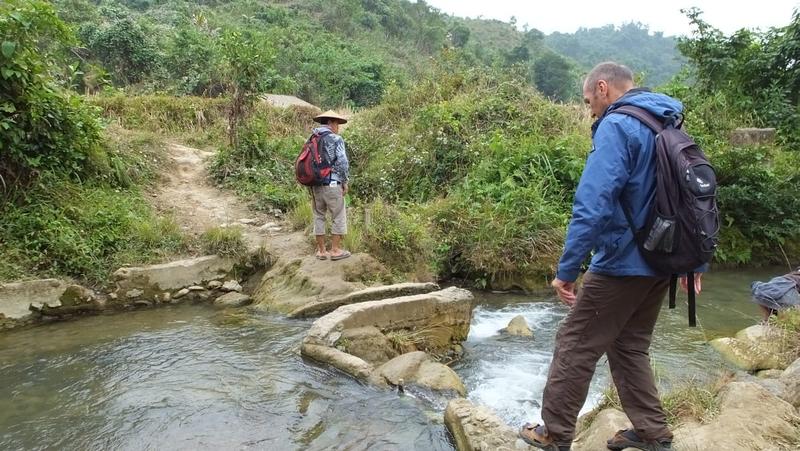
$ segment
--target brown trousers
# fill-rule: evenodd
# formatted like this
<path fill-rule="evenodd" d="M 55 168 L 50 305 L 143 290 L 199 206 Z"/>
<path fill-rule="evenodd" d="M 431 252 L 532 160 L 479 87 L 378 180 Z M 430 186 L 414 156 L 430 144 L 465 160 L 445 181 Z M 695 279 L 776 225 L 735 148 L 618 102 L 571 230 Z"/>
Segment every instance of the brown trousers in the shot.
<path fill-rule="evenodd" d="M 542 417 L 549 435 L 560 445 L 570 444 L 574 438 L 577 416 L 587 397 L 588 389 L 598 361 L 603 353 L 607 354 L 613 380 L 618 391 L 623 408 L 639 436 L 648 440 L 672 438 L 655 384 L 648 353 L 653 331 L 669 282 L 669 278 L 653 277 L 616 277 L 587 273 L 578 294 L 577 301 L 558 331 L 553 359 L 543 397 Z"/>

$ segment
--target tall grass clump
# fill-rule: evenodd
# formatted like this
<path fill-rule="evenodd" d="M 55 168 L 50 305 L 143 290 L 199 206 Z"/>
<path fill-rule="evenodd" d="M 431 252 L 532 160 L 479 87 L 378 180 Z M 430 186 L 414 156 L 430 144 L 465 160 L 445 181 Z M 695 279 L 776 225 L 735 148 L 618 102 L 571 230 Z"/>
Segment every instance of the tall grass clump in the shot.
<path fill-rule="evenodd" d="M 230 102 L 224 98 L 208 98 L 188 96 L 177 97 L 162 95 L 150 95 L 132 96 L 121 93 L 89 97 L 89 101 L 100 109 L 102 114 L 109 122 L 117 124 L 123 128 L 149 132 L 182 139 L 189 145 L 212 145 L 223 141 L 225 136 L 226 120 L 226 111 Z"/>
<path fill-rule="evenodd" d="M 214 254 L 222 256 L 238 258 L 243 256 L 247 253 L 247 249 L 242 227 L 214 227 L 201 234 L 200 239 L 202 250 L 205 254 Z"/>

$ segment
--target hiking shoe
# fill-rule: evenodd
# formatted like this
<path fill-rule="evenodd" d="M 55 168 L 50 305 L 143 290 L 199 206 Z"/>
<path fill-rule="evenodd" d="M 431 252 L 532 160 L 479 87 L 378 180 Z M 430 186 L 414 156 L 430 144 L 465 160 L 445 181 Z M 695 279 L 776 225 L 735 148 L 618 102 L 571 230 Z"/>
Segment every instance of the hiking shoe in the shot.
<path fill-rule="evenodd" d="M 526 423 L 521 428 L 518 434 L 519 438 L 523 440 L 526 443 L 537 448 L 547 451 L 571 451 L 571 445 L 558 445 L 548 436 L 544 425 L 535 425 L 530 423 Z"/>
<path fill-rule="evenodd" d="M 607 440 L 607 449 L 618 451 L 628 448 L 634 448 L 645 451 L 667 451 L 672 450 L 671 441 L 667 439 L 661 440 L 647 441 L 638 436 L 633 429 L 625 429 L 617 432 L 611 439 Z"/>

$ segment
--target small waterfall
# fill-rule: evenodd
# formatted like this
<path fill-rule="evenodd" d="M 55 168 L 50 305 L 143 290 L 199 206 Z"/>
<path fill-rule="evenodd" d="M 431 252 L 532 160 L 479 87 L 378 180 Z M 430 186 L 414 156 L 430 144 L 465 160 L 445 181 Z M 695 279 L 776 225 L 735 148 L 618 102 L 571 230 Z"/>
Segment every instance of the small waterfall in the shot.
<path fill-rule="evenodd" d="M 502 306 L 488 305 L 479 305 L 474 311 L 469 337 L 465 343 L 466 357 L 456 369 L 463 378 L 469 393 L 468 397 L 472 402 L 490 407 L 512 426 L 528 421 L 541 421 L 541 400 L 552 355 L 558 325 L 568 312 L 567 308 L 559 303 L 542 301 L 506 304 Z M 594 407 L 601 398 L 603 389 L 608 385 L 608 371 L 605 359 L 601 359 L 582 413 Z M 516 315 L 522 315 L 533 331 L 534 338 L 508 336 L 500 332 Z"/>

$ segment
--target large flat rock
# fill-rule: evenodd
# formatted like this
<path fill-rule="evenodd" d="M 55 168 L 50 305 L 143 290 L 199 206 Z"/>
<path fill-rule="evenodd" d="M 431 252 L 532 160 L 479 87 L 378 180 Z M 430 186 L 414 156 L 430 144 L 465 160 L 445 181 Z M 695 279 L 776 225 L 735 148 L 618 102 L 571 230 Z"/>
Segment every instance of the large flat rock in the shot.
<path fill-rule="evenodd" d="M 755 325 L 738 332 L 735 337 L 725 337 L 712 340 L 709 344 L 727 360 L 742 369 L 748 371 L 754 371 L 772 369 L 784 369 L 790 364 L 794 355 L 791 346 L 786 346 L 790 341 L 785 337 L 786 332 L 779 328 L 772 326 Z"/>
<path fill-rule="evenodd" d="M 113 275 L 118 287 L 118 293 L 123 296 L 134 290 L 143 291 L 139 295 L 149 296 L 151 293 L 178 290 L 182 288 L 197 285 L 201 285 L 208 281 L 221 279 L 233 271 L 235 262 L 234 260 L 213 255 L 154 265 L 122 268 L 116 271 Z"/>
<path fill-rule="evenodd" d="M 32 304 L 36 307 L 40 308 L 45 305 L 52 307 L 61 306 L 60 298 L 70 284 L 57 279 L 41 279 L 29 281 L 0 284 L 0 315 L 13 320 L 25 320 L 33 314 L 30 308 Z"/>
<path fill-rule="evenodd" d="M 275 266 L 266 273 L 254 294 L 255 303 L 262 307 L 277 310 L 289 314 L 309 305 L 322 304 L 342 298 L 349 294 L 366 288 L 365 281 L 382 280 L 389 273 L 384 266 L 368 254 L 358 253 L 340 261 L 318 260 L 312 253 L 298 250 L 295 254 L 288 255 L 275 252 L 277 259 Z M 331 311 L 328 307 L 319 311 Z"/>
<path fill-rule="evenodd" d="M 774 395 L 764 388 L 752 382 L 734 382 L 727 385 L 720 395 L 720 412 L 713 420 L 706 424 L 691 423 L 678 427 L 675 432 L 674 447 L 678 450 L 714 451 L 725 450 L 776 450 L 796 448 L 777 446 L 781 444 L 797 443 L 797 412 L 792 405 Z"/>
<path fill-rule="evenodd" d="M 457 451 L 487 450 L 506 451 L 534 449 L 517 437 L 517 431 L 503 422 L 492 410 L 484 406 L 478 406 L 463 398 L 458 398 L 448 402 L 444 417 L 446 426 L 453 436 Z"/>

